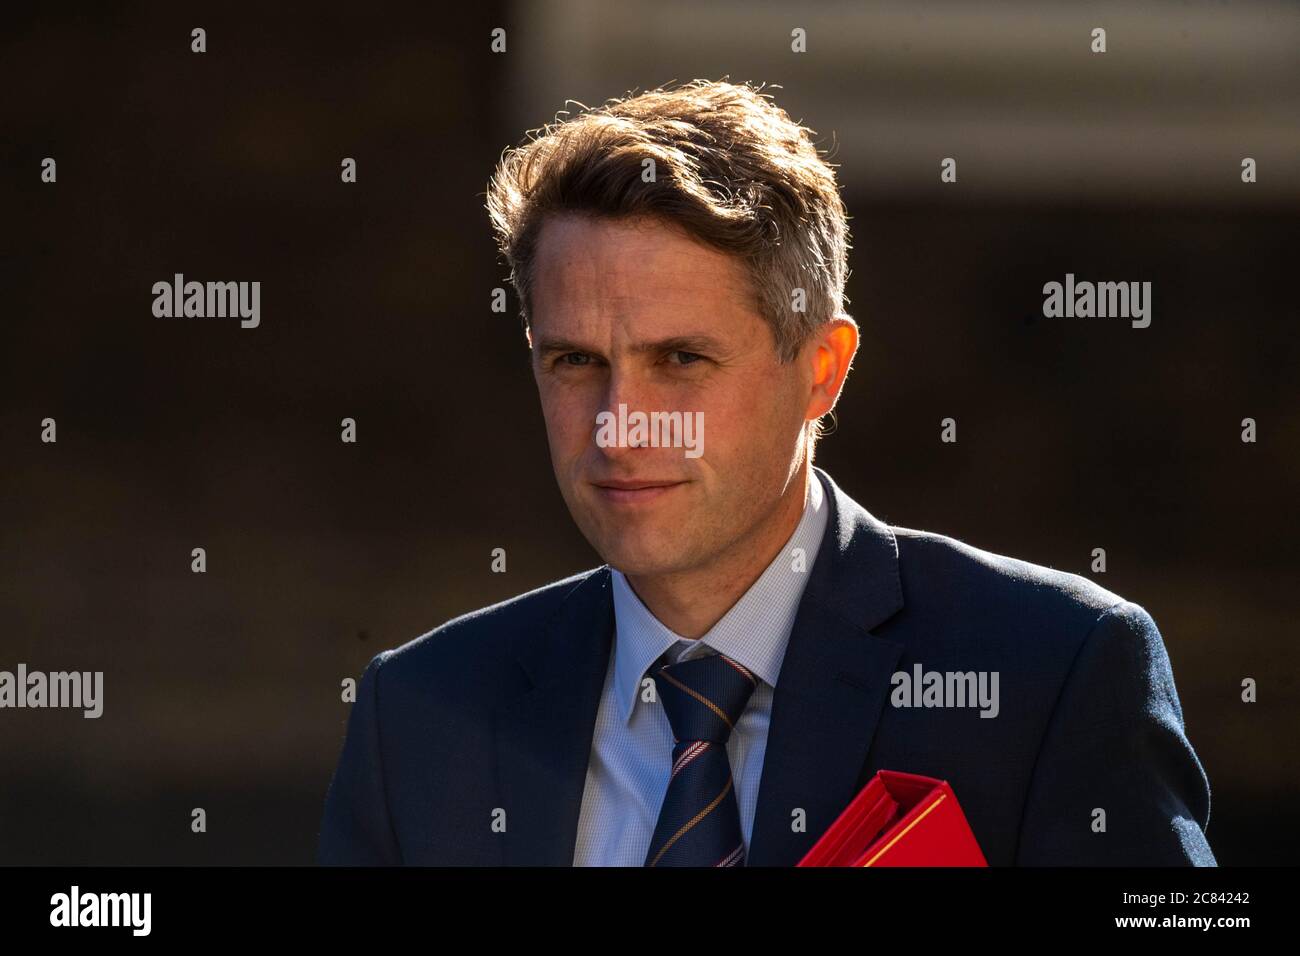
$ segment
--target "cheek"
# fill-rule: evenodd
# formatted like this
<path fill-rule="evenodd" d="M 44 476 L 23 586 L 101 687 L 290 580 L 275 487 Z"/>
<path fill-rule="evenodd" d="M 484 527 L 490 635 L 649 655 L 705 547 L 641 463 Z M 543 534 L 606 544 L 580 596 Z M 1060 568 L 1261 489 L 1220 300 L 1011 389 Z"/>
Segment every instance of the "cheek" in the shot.
<path fill-rule="evenodd" d="M 712 428 L 721 445 L 729 446 L 760 445 L 769 441 L 771 431 L 780 429 L 789 415 L 785 413 L 789 398 L 782 390 L 782 386 L 770 380 L 750 381 L 747 385 L 705 405 L 705 428 Z"/>
<path fill-rule="evenodd" d="M 553 446 L 558 449 L 581 450 L 594 426 L 594 416 L 589 416 L 586 410 L 586 404 L 581 395 L 572 390 L 557 388 L 544 388 L 541 393 L 541 400 L 548 433 Z"/>

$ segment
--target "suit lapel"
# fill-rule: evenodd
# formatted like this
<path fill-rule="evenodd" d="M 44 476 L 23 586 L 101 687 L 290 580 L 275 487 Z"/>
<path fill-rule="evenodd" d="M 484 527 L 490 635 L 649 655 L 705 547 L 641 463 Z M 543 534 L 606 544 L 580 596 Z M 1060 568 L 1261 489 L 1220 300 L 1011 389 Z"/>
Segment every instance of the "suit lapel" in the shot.
<path fill-rule="evenodd" d="M 495 738 L 498 783 L 506 816 L 506 833 L 501 836 L 502 862 L 507 865 L 564 866 L 572 865 L 580 810 L 599 703 L 612 648 L 614 617 L 608 567 L 601 567 L 579 580 L 538 636 L 530 636 L 518 659 L 530 686 L 521 695 L 505 701 L 496 711 Z"/>
<path fill-rule="evenodd" d="M 879 718 L 891 689 L 890 680 L 903 646 L 869 633 L 903 606 L 896 541 L 889 529 L 841 491 L 822 469 L 813 470 L 823 481 L 830 510 L 826 530 L 799 607 L 776 685 L 747 866 L 794 866 L 856 794 Z M 793 832 L 794 810 L 805 810 L 806 832 Z"/>

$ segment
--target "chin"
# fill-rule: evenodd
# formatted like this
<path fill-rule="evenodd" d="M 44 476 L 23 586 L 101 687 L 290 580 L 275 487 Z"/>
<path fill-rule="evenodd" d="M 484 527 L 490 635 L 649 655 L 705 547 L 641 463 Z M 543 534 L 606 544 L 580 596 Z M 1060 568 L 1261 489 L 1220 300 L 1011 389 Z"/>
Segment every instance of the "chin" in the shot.
<path fill-rule="evenodd" d="M 677 570 L 680 565 L 679 555 L 670 552 L 666 549 L 656 551 L 650 548 L 627 548 L 624 544 L 604 551 L 606 563 L 626 575 L 650 576 Z"/>

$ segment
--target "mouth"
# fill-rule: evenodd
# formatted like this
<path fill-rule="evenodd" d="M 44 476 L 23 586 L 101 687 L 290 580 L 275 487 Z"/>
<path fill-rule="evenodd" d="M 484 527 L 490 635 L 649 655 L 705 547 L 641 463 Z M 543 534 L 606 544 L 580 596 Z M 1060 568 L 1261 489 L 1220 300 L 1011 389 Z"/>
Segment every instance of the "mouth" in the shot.
<path fill-rule="evenodd" d="M 651 502 L 660 499 L 686 483 L 677 481 L 631 480 L 609 480 L 592 483 L 598 494 L 603 500 L 611 504 L 622 505 L 633 505 Z"/>

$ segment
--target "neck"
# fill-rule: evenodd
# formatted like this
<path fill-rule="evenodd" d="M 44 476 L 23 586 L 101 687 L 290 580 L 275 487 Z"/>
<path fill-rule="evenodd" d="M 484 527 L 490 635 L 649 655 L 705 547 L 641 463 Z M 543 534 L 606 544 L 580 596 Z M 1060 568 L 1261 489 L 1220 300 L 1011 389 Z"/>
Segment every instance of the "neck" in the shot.
<path fill-rule="evenodd" d="M 707 633 L 757 580 L 795 532 L 804 511 L 812 477 L 806 459 L 770 516 L 743 538 L 735 542 L 709 564 L 688 570 L 653 576 L 628 575 L 627 580 L 638 597 L 659 621 L 683 638 L 695 640 Z"/>

